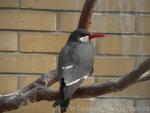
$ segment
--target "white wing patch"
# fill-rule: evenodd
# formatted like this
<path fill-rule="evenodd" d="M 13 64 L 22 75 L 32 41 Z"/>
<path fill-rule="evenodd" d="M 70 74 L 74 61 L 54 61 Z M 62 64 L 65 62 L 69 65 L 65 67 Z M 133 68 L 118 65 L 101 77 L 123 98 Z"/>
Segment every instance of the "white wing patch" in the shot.
<path fill-rule="evenodd" d="M 72 82 L 66 84 L 66 86 L 69 86 L 78 82 L 83 79 L 86 79 L 88 75 L 85 76 Z"/>
<path fill-rule="evenodd" d="M 61 68 L 63 69 L 70 69 L 74 67 L 74 65 L 71 65 L 67 66 Z"/>

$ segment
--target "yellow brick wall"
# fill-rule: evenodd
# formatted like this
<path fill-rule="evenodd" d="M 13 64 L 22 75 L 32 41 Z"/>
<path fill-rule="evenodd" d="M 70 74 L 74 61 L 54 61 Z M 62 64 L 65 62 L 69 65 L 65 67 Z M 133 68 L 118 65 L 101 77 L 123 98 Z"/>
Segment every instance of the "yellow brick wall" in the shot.
<path fill-rule="evenodd" d="M 56 68 L 58 53 L 65 43 L 69 35 L 69 33 L 77 27 L 80 14 L 85 0 L 0 0 L 0 94 L 4 94 L 12 92 L 25 86 L 35 80 L 48 71 Z M 133 69 L 146 58 L 150 56 L 150 0 L 98 0 L 92 20 L 91 31 L 99 31 L 107 34 L 106 38 L 92 41 L 94 42 L 96 53 L 94 68 L 94 75 L 88 78 L 83 85 L 102 83 L 119 78 L 131 71 Z M 86 113 L 90 112 L 95 113 L 101 112 L 106 113 L 110 112 L 107 106 L 114 105 L 118 113 L 124 112 L 133 113 L 130 108 L 137 113 L 144 113 L 139 111 L 139 106 L 143 105 L 144 106 L 150 107 L 150 93 L 149 89 L 150 81 L 144 83 L 136 84 L 121 92 L 109 94 L 95 99 L 73 100 L 67 113 L 71 112 L 74 113 Z M 57 113 L 57 109 L 52 109 L 52 102 L 46 102 L 42 101 L 42 102 L 29 105 L 25 107 L 22 107 L 17 110 L 9 112 L 7 113 L 51 113 Z M 58 83 L 51 88 L 58 89 Z M 147 104 L 140 104 L 144 102 Z M 123 110 L 122 112 L 119 108 Z"/>

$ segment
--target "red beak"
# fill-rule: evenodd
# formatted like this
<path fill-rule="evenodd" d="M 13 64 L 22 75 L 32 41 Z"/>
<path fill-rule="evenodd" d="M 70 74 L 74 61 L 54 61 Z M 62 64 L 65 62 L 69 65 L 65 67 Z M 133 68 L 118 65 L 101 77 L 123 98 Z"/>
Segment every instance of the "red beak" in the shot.
<path fill-rule="evenodd" d="M 104 37 L 104 34 L 97 32 L 91 32 L 89 35 L 90 40 L 94 38 L 100 38 Z"/>

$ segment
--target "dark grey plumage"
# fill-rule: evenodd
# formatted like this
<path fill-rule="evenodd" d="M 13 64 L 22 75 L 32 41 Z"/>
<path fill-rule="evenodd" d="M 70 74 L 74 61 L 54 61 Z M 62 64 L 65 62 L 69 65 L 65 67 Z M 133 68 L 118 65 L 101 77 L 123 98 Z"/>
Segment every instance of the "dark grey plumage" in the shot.
<path fill-rule="evenodd" d="M 91 42 L 90 41 L 84 42 L 80 41 L 80 38 L 89 35 L 88 32 L 80 29 L 81 30 L 77 30 L 72 33 L 69 38 L 68 41 L 64 47 L 61 51 L 59 55 L 58 63 L 58 67 L 60 86 L 60 96 L 59 100 L 55 103 L 56 105 L 59 104 L 61 108 L 61 113 L 65 112 L 69 104 L 70 100 L 70 99 L 73 94 L 78 88 L 82 82 L 85 76 L 93 69 L 94 57 L 94 48 Z"/>

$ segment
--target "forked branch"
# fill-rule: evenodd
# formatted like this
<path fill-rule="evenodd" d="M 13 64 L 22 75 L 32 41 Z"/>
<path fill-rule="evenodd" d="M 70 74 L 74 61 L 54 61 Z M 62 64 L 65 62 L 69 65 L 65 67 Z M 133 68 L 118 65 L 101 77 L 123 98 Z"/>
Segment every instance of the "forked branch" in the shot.
<path fill-rule="evenodd" d="M 150 58 L 146 59 L 143 63 L 139 65 L 140 66 L 126 75 L 121 79 L 117 81 L 113 82 L 107 82 L 107 83 L 90 86 L 80 87 L 73 96 L 72 98 L 74 99 L 79 98 L 89 98 L 99 96 L 113 92 L 117 92 L 122 90 L 138 82 L 150 80 L 150 76 L 149 79 L 144 79 L 146 80 L 140 79 L 144 77 L 141 76 L 150 69 Z M 58 91 L 55 91 L 48 88 L 42 85 L 39 85 L 29 90 L 25 90 L 27 91 L 23 93 L 19 92 L 15 94 L 4 95 L 0 97 L 0 112 L 8 111 L 11 110 L 16 109 L 20 106 L 39 101 L 43 100 L 52 101 L 56 100 L 58 97 Z M 58 77 L 56 73 L 51 73 L 50 77 L 51 76 L 55 78 L 54 76 Z M 53 81 L 53 79 L 49 80 L 52 81 Z"/>
<path fill-rule="evenodd" d="M 19 91 L 18 92 L 6 95 L 0 95 L 0 113 L 7 111 L 8 111 L 19 108 L 21 106 L 27 105 L 27 104 L 43 100 L 49 101 L 53 101 L 57 99 L 58 97 L 58 91 L 51 90 L 51 89 L 47 87 L 50 86 L 56 82 L 58 81 L 58 74 L 57 70 L 53 70 L 43 76 L 37 80 Z M 141 64 L 137 68 L 126 75 L 121 79 L 115 82 L 110 82 L 102 84 L 99 84 L 91 86 L 80 87 L 75 93 L 72 98 L 89 98 L 103 95 L 108 93 L 120 91 L 138 82 L 142 82 L 145 81 L 150 80 L 150 74 L 146 74 L 146 76 L 143 76 L 143 74 L 147 72 L 150 68 L 150 58 L 149 58 L 146 60 Z M 78 29 L 84 29 L 89 30 L 89 29 L 91 22 L 91 17 L 97 0 L 86 0 L 86 2 L 82 11 L 78 27 Z"/>

